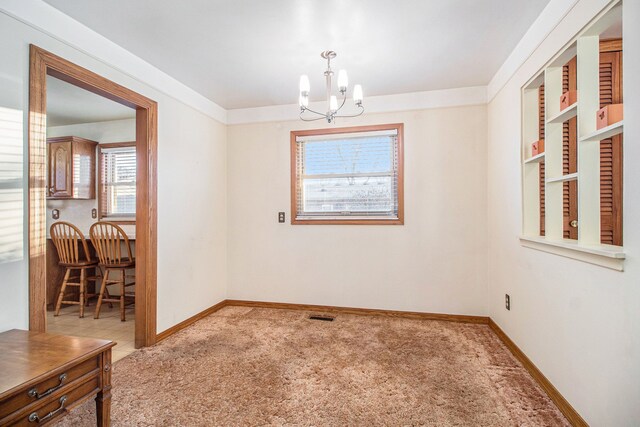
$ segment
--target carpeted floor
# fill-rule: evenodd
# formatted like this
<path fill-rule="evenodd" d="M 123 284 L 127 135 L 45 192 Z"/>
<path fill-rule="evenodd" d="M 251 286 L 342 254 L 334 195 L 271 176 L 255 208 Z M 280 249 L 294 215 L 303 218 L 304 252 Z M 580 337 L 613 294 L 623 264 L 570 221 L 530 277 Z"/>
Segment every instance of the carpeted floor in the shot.
<path fill-rule="evenodd" d="M 227 307 L 152 347 L 138 351 L 114 364 L 113 377 L 112 426 L 235 426 L 248 425 L 357 426 L 408 425 L 444 426 L 563 426 L 569 423 L 487 326 L 438 321 L 416 320 L 338 314 L 334 322 L 308 320 L 310 312 L 239 307 Z M 92 399 L 60 420 L 56 426 L 95 426 L 95 406 Z"/>

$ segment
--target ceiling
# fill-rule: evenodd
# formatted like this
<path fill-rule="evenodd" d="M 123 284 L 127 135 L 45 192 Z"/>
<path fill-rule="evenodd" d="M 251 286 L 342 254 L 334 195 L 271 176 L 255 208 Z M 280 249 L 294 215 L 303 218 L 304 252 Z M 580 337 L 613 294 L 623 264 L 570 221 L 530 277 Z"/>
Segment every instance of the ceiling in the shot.
<path fill-rule="evenodd" d="M 231 109 L 297 103 L 299 74 L 308 74 L 311 81 L 311 100 L 321 100 L 324 96 L 323 72 L 326 64 L 319 56 L 320 51 L 330 49 L 339 53 L 333 64 L 335 69 L 344 68 L 349 72 L 350 84 L 361 83 L 367 96 L 486 85 L 545 6 L 550 0 L 327 0 L 323 1 L 303 0 L 184 0 L 44 0 L 49 4 L 101 34 L 225 108 Z"/>
<path fill-rule="evenodd" d="M 58 126 L 135 118 L 135 110 L 53 77 L 47 75 L 47 126 Z"/>

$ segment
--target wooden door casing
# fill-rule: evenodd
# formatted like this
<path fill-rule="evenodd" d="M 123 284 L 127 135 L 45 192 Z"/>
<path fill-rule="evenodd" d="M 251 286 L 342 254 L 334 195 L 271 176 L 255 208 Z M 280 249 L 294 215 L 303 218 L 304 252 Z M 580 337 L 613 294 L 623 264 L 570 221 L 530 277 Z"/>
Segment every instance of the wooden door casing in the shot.
<path fill-rule="evenodd" d="M 34 45 L 30 45 L 29 85 L 28 144 L 29 168 L 28 190 L 29 302 L 29 330 L 42 332 L 46 330 L 46 198 L 47 191 L 46 118 L 46 79 L 48 75 L 135 109 L 136 115 L 137 182 L 136 187 L 136 239 L 139 244 L 136 251 L 136 302 L 135 343 L 136 347 L 153 345 L 156 341 L 157 275 L 157 170 L 158 106 L 156 102 L 88 70 Z"/>

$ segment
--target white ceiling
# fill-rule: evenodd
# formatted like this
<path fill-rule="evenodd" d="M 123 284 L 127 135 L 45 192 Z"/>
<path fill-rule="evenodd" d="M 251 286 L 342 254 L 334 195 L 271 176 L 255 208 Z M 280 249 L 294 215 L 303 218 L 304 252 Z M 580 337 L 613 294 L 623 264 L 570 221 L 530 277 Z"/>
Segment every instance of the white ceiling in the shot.
<path fill-rule="evenodd" d="M 135 110 L 93 93 L 75 86 L 53 77 L 47 75 L 47 126 L 58 126 L 135 118 Z"/>
<path fill-rule="evenodd" d="M 325 64 L 318 54 L 327 48 L 338 52 L 334 67 L 348 70 L 351 85 L 361 83 L 367 96 L 486 85 L 549 0 L 267 0 L 184 0 L 44 0 L 53 6 L 101 34 L 227 109 L 297 103 L 299 74 L 308 74 L 311 80 L 311 98 L 318 101 L 324 97 L 323 73 Z"/>

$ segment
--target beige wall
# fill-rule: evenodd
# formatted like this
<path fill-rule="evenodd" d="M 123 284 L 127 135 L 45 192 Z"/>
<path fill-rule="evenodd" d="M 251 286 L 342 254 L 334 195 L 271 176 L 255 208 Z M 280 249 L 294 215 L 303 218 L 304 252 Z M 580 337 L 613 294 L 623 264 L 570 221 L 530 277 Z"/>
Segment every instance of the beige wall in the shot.
<path fill-rule="evenodd" d="M 479 315 L 486 315 L 486 106 L 464 107 L 366 115 L 360 119 L 338 122 L 337 126 L 404 122 L 405 129 L 405 226 L 290 225 L 290 130 L 323 126 L 322 122 L 277 122 L 228 126 L 228 217 L 229 297 L 241 299 Z M 277 211 L 286 211 L 287 223 L 278 224 Z"/>
<path fill-rule="evenodd" d="M 0 61 L 0 107 L 19 113 L 24 119 L 20 129 L 15 129 L 16 138 L 21 136 L 26 148 L 26 121 L 28 100 L 29 44 L 33 43 L 133 90 L 158 102 L 158 290 L 157 331 L 160 332 L 200 312 L 224 299 L 226 295 L 226 212 L 226 126 L 143 82 L 53 38 L 47 34 L 0 12 L 0 57 L 7 60 Z M 24 248 L 22 258 L 0 263 L 0 331 L 13 328 L 28 329 L 28 257 Z M 13 228 L 26 237 L 27 228 L 25 222 L 13 224 Z M 25 215 L 26 197 L 21 205 L 14 209 L 18 215 Z"/>
<path fill-rule="evenodd" d="M 625 272 L 619 272 L 579 261 L 523 247 L 518 243 L 521 232 L 521 177 L 520 154 L 521 117 L 520 88 L 533 75 L 606 5 L 606 0 L 581 0 L 488 106 L 489 127 L 488 155 L 489 293 L 489 314 L 568 400 L 591 426 L 640 426 L 640 266 L 637 255 L 640 250 L 640 226 L 637 219 L 640 215 L 640 170 L 634 165 L 640 157 L 640 126 L 637 120 L 625 120 L 624 137 L 624 212 Z M 640 37 L 637 19 L 640 14 L 640 1 L 624 1 L 624 81 L 625 117 L 637 117 L 640 113 L 640 85 L 636 76 L 640 75 Z M 511 311 L 504 309 L 504 293 L 511 295 Z"/>

